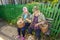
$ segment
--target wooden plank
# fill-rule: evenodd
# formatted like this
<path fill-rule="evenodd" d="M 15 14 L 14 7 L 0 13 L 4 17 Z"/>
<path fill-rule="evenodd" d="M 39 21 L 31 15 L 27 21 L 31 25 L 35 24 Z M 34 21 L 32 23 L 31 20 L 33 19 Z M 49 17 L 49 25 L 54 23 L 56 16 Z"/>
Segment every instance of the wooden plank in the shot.
<path fill-rule="evenodd" d="M 18 5 L 18 1 L 16 0 L 14 0 L 16 5 L 17 3 Z"/>
<path fill-rule="evenodd" d="M 60 23 L 60 19 L 59 19 L 57 27 L 59 28 L 58 30 L 57 28 L 57 33 L 56 35 L 57 37 L 60 32 L 60 26 L 59 27 Z"/>
<path fill-rule="evenodd" d="M 55 34 L 57 30 L 53 28 L 51 28 L 51 34 L 49 35 L 54 36 L 55 36 Z"/>
<path fill-rule="evenodd" d="M 0 0 L 0 5 L 2 5 L 2 0 Z"/>
<path fill-rule="evenodd" d="M 30 4 L 32 1 L 33 0 L 29 0 Z"/>
<path fill-rule="evenodd" d="M 56 10 L 57 8 L 54 10 L 53 17 L 53 19 L 57 19 L 55 17 L 57 13 L 58 10 Z M 52 27 L 56 28 L 55 27 L 54 25 L 56 24 L 55 21 L 57 20 L 54 20 L 52 26 Z"/>
<path fill-rule="evenodd" d="M 22 0 L 22 4 L 25 4 L 25 1 L 28 1 L 26 0 Z"/>
<path fill-rule="evenodd" d="M 54 12 L 54 8 L 53 6 L 51 14 L 51 18 L 53 18 Z"/>
<path fill-rule="evenodd" d="M 58 18 L 60 14 L 58 9 L 57 17 L 56 18 L 56 22 L 55 20 L 56 23 L 55 25 L 57 30 L 59 23 L 58 19 L 60 18 Z"/>
<path fill-rule="evenodd" d="M 55 29 L 58 21 L 58 19 L 59 13 L 57 13 L 57 15 L 55 16 L 57 16 L 55 21 L 54 23 L 54 27 Z"/>
<path fill-rule="evenodd" d="M 27 4 L 28 2 L 29 4 L 29 0 L 25 0 Z"/>

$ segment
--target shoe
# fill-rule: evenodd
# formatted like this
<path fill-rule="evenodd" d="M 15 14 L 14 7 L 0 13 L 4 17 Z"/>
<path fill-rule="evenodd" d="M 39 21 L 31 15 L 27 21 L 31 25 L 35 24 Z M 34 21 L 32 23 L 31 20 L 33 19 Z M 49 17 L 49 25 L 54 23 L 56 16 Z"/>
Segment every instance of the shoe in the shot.
<path fill-rule="evenodd" d="M 20 38 L 20 35 L 17 35 L 16 38 Z"/>
<path fill-rule="evenodd" d="M 21 40 L 25 40 L 25 39 L 22 35 Z"/>

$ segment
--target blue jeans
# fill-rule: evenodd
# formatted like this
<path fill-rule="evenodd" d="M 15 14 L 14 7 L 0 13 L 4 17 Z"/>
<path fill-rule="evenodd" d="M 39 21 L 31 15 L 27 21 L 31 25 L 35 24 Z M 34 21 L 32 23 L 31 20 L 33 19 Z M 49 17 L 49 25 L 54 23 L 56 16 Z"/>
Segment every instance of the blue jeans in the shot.
<path fill-rule="evenodd" d="M 20 35 L 20 31 L 22 31 L 23 38 L 25 36 L 25 32 L 28 27 L 30 24 L 31 23 L 25 23 L 25 26 L 22 28 L 17 28 L 18 30 L 18 35 Z"/>
<path fill-rule="evenodd" d="M 39 40 L 40 40 L 40 36 L 41 38 L 40 34 L 41 30 L 40 29 L 36 29 L 35 31 L 35 35 L 38 39 Z M 32 34 L 32 31 L 35 30 L 30 27 L 28 30 L 29 34 Z"/>

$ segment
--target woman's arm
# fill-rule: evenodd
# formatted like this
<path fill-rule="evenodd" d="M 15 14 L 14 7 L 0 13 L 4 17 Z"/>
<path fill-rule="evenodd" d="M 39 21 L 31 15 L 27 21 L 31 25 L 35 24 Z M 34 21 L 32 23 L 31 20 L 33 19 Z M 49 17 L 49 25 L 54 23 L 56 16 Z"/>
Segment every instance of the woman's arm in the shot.
<path fill-rule="evenodd" d="M 42 21 L 36 24 L 39 24 L 37 25 L 43 24 L 46 22 Z"/>
<path fill-rule="evenodd" d="M 38 22 L 40 22 L 36 24 L 37 26 L 41 24 L 44 24 L 46 20 L 45 21 L 45 16 L 41 13 L 40 13 Z"/>
<path fill-rule="evenodd" d="M 25 19 L 30 23 L 31 23 L 31 20 L 29 19 Z"/>
<path fill-rule="evenodd" d="M 41 18 L 42 21 L 46 21 L 45 17 L 43 13 L 40 14 Z"/>
<path fill-rule="evenodd" d="M 33 17 L 30 13 L 29 18 L 25 19 L 30 23 L 32 22 L 32 17 Z"/>

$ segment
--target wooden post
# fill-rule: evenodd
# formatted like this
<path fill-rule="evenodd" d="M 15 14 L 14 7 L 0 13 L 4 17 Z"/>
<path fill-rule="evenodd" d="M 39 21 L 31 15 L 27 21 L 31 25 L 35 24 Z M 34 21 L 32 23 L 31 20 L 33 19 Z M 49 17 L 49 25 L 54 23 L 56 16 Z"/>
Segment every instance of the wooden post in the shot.
<path fill-rule="evenodd" d="M 5 5 L 6 4 L 5 1 L 7 0 L 2 0 L 2 4 Z"/>
<path fill-rule="evenodd" d="M 29 0 L 26 0 L 27 3 L 29 3 Z"/>
<path fill-rule="evenodd" d="M 0 0 L 0 5 L 2 5 L 2 0 Z"/>
<path fill-rule="evenodd" d="M 8 0 L 5 0 L 5 3 L 8 4 Z"/>
<path fill-rule="evenodd" d="M 16 5 L 17 4 L 18 4 L 17 0 L 14 0 Z"/>
<path fill-rule="evenodd" d="M 32 2 L 32 0 L 29 1 Z"/>
<path fill-rule="evenodd" d="M 7 1 L 10 3 L 8 4 L 11 4 L 11 0 Z"/>
<path fill-rule="evenodd" d="M 25 1 L 27 0 L 22 0 L 22 4 L 25 4 Z"/>

